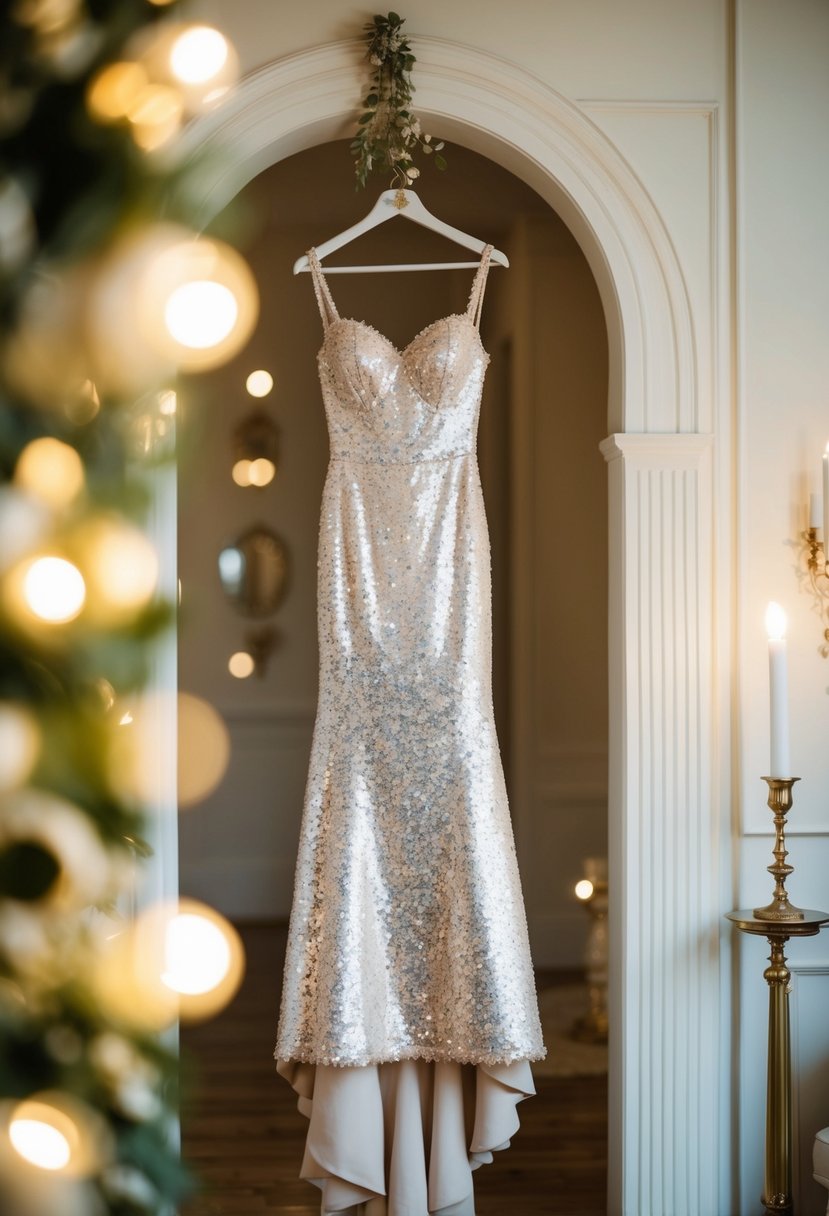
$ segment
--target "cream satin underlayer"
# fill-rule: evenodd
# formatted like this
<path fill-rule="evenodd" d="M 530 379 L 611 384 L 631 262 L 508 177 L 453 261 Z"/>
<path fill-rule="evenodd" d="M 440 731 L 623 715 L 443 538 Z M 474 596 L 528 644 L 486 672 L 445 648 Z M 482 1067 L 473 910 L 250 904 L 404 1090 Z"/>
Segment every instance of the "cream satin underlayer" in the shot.
<path fill-rule="evenodd" d="M 277 1070 L 297 1092 L 299 1110 L 310 1120 L 300 1176 L 319 1187 L 322 1193 L 321 1216 L 469 1216 L 474 1216 L 472 1170 L 492 1160 L 494 1151 L 506 1148 L 519 1126 L 516 1104 L 535 1092 L 529 1062 L 522 1060 L 506 1064 L 469 1065 L 414 1060 L 350 1067 L 327 1066 L 278 1059 Z"/>

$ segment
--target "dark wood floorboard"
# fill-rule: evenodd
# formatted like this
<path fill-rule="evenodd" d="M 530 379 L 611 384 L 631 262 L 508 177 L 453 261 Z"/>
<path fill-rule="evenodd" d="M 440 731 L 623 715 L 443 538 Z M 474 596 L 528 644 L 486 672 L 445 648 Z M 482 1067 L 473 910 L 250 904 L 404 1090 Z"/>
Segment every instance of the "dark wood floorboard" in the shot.
<path fill-rule="evenodd" d="M 181 1031 L 187 1099 L 182 1118 L 184 1155 L 204 1182 L 204 1190 L 182 1209 L 182 1216 L 319 1216 L 319 1191 L 297 1178 L 308 1121 L 297 1112 L 294 1092 L 275 1072 L 272 1062 L 285 936 L 284 926 L 262 925 L 241 928 L 249 962 L 245 982 L 234 1003 L 216 1020 Z M 605 1212 L 607 1137 L 607 1087 L 605 1078 L 537 1078 L 537 1095 L 518 1106 L 522 1126 L 509 1148 L 475 1172 L 476 1216 L 602 1216 Z M 556 973 L 541 973 L 540 983 L 556 982 Z"/>

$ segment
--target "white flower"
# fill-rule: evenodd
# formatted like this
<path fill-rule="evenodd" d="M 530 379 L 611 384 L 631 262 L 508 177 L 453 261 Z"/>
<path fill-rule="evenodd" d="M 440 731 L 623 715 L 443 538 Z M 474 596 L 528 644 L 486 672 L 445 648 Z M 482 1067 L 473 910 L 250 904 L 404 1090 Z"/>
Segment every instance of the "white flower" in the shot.
<path fill-rule="evenodd" d="M 420 176 L 420 169 L 414 166 L 410 166 L 406 171 L 406 175 L 409 180 L 413 180 Z"/>
<path fill-rule="evenodd" d="M 374 54 L 370 57 L 370 61 L 373 66 L 380 66 L 384 60 L 378 55 Z"/>

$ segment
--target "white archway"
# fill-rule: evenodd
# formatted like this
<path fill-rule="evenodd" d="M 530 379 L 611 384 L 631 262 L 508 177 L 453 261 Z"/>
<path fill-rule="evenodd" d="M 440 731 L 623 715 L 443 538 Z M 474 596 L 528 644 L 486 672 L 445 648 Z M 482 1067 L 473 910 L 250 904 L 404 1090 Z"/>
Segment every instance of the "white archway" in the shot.
<path fill-rule="evenodd" d="M 699 433 L 696 353 L 691 308 L 669 234 L 652 201 L 615 147 L 576 106 L 517 66 L 474 48 L 430 37 L 412 40 L 417 57 L 418 113 L 433 118 L 441 134 L 486 155 L 530 184 L 570 226 L 590 264 L 603 299 L 610 347 L 609 439 L 601 446 L 610 465 L 610 847 L 613 956 L 609 1209 L 613 1216 L 714 1216 L 728 1187 L 728 1138 L 720 1135 L 720 1113 L 728 1080 L 720 1066 L 719 906 L 715 856 L 720 831 L 712 791 L 712 532 L 711 437 Z M 186 132 L 186 148 L 220 152 L 221 171 L 205 184 L 202 219 L 217 213 L 256 174 L 295 151 L 348 134 L 365 76 L 361 42 L 334 43 L 273 62 L 247 77 L 219 113 L 195 122 Z"/>

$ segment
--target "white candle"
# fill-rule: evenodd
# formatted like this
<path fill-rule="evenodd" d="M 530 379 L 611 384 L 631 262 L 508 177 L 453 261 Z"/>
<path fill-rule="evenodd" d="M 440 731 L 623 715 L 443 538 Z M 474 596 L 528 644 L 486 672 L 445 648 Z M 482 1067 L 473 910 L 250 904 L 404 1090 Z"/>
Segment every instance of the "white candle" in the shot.
<path fill-rule="evenodd" d="M 786 621 L 785 614 L 779 604 L 773 602 L 768 605 L 765 621 L 768 636 L 770 700 L 770 770 L 768 775 L 775 778 L 790 778 L 789 729 L 786 643 L 785 639 Z"/>
<path fill-rule="evenodd" d="M 829 444 L 828 442 L 822 459 L 823 501 L 823 530 L 824 560 L 829 564 Z"/>
<path fill-rule="evenodd" d="M 809 505 L 809 528 L 817 530 L 822 527 L 822 515 L 821 496 L 816 493 L 811 493 Z"/>

